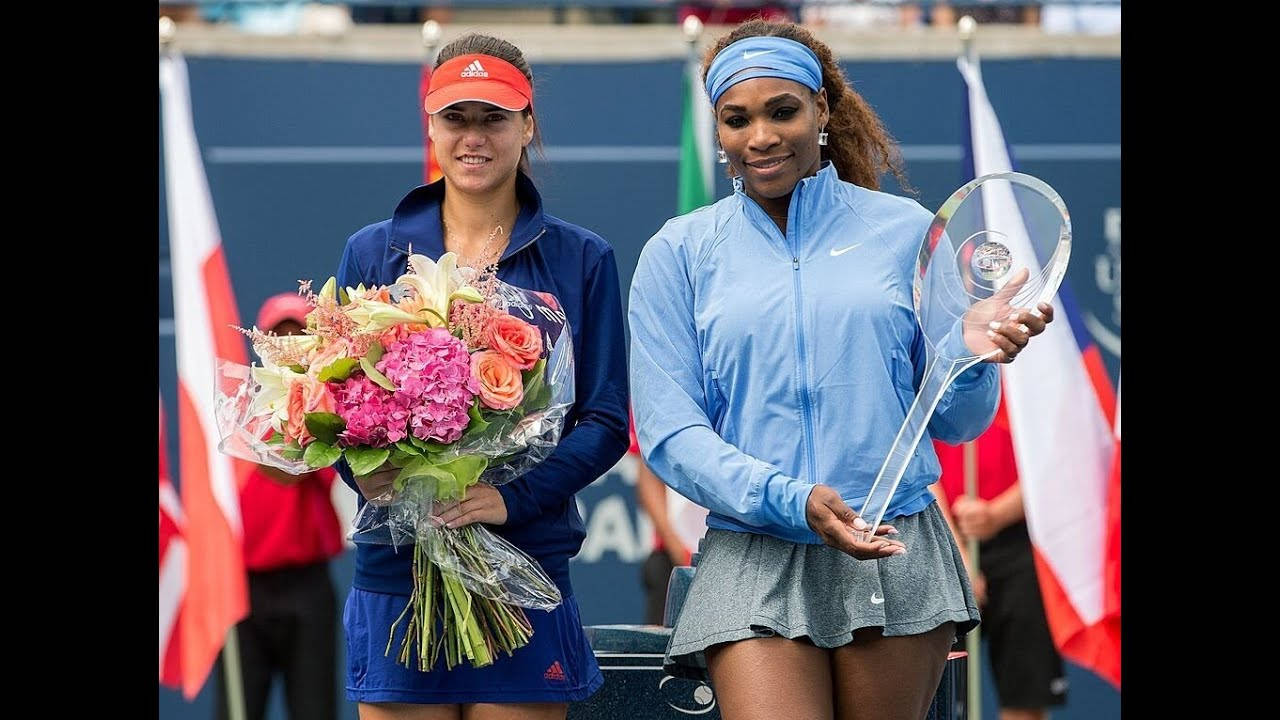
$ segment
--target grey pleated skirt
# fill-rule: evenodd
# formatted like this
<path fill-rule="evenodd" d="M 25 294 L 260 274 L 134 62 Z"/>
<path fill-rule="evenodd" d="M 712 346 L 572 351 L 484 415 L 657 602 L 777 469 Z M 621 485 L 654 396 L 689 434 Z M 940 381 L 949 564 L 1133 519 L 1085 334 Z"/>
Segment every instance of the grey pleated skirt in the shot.
<path fill-rule="evenodd" d="M 674 676 L 708 681 L 704 651 L 715 644 L 761 637 L 803 638 L 817 647 L 835 648 L 852 642 L 855 630 L 878 626 L 886 637 L 925 633 L 951 620 L 959 638 L 979 623 L 977 603 L 956 542 L 936 502 L 920 512 L 891 520 L 907 548 L 907 554 L 876 560 L 859 560 L 826 545 L 798 544 L 767 535 L 709 529 L 702 543 L 694 578 L 668 644 L 663 670 Z"/>

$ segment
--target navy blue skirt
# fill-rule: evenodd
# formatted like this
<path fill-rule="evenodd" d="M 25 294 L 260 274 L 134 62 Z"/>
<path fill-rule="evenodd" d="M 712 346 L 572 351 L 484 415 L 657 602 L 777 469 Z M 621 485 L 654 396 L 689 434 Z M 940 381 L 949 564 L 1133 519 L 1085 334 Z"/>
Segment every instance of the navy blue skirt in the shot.
<path fill-rule="evenodd" d="M 464 662 L 450 670 L 445 669 L 443 650 L 434 669 L 426 673 L 395 662 L 408 621 L 400 621 L 389 656 L 384 656 L 390 627 L 405 609 L 409 596 L 371 592 L 353 588 L 346 601 L 343 617 L 347 643 L 346 697 L 349 701 L 368 703 L 392 702 L 430 704 L 483 703 L 575 702 L 589 697 L 605 682 L 584 632 L 575 597 L 566 594 L 560 606 L 551 611 L 525 609 L 534 631 L 529 643 L 509 656 L 501 652 L 493 664 L 479 670 Z"/>

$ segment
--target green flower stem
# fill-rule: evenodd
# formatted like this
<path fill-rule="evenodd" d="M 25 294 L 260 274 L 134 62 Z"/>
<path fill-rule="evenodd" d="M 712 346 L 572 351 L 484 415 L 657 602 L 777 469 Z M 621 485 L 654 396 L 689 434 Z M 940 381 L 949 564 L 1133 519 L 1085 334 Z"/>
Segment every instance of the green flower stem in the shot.
<path fill-rule="evenodd" d="M 425 672 L 434 667 L 443 648 L 446 668 L 451 669 L 465 661 L 478 668 L 492 664 L 503 651 L 509 656 L 529 642 L 534 631 L 523 608 L 492 599 L 502 595 L 504 588 L 487 563 L 482 541 L 473 526 L 457 530 L 433 529 L 440 534 L 421 539 L 415 544 L 413 562 L 414 589 L 406 608 L 392 625 L 384 654 L 389 654 L 398 624 L 408 616 L 408 622 L 397 660 L 409 669 L 416 653 L 418 670 Z M 428 543 L 440 543 L 456 557 L 456 564 L 446 567 L 434 562 L 428 549 Z M 463 573 L 490 586 L 483 594 L 474 594 L 462 581 Z M 517 577 L 532 578 L 529 573 L 521 571 Z"/>

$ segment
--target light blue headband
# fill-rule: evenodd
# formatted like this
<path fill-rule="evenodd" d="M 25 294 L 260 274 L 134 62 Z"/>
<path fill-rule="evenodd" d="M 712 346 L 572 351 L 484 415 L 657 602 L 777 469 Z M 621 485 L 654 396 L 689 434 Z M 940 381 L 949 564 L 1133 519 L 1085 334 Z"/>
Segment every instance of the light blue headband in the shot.
<path fill-rule="evenodd" d="M 741 39 L 727 46 L 716 55 L 712 62 L 707 75 L 706 90 L 713 106 L 730 87 L 744 80 L 761 77 L 774 77 L 796 81 L 816 92 L 822 87 L 822 75 L 820 62 L 814 52 L 801 43 L 789 39 L 773 36 L 758 36 Z"/>

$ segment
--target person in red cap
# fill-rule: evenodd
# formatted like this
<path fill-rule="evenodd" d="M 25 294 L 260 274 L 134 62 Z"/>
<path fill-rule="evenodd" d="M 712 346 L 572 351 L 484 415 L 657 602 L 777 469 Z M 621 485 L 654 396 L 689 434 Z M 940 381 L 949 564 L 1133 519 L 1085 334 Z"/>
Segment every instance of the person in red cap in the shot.
<path fill-rule="evenodd" d="M 282 674 L 289 717 L 298 720 L 335 720 L 337 711 L 336 682 L 336 596 L 330 577 L 329 560 L 343 551 L 342 530 L 330 496 L 336 474 L 331 467 L 295 476 L 270 466 L 256 466 L 239 493 L 243 528 L 243 556 L 248 579 L 250 602 L 249 615 L 237 625 L 246 714 L 248 720 L 264 719 L 274 675 Z M 268 298 L 257 315 L 256 328 L 280 335 L 300 334 L 311 306 L 297 293 L 284 293 Z M 228 718 L 223 664 L 218 662 L 217 718 Z"/>
<path fill-rule="evenodd" d="M 390 629 L 407 606 L 413 587 L 412 550 L 356 541 L 355 573 L 342 618 L 348 639 L 346 698 L 357 703 L 361 718 L 564 720 L 569 703 L 589 697 L 605 682 L 584 631 L 569 576 L 569 558 L 578 553 L 587 534 L 574 495 L 613 467 L 628 449 L 626 353 L 616 259 L 610 245 L 594 233 L 548 214 L 529 174 L 529 147 L 538 137 L 531 69 L 518 48 L 495 37 L 470 33 L 446 45 L 439 53 L 424 100 L 430 139 L 444 178 L 412 190 L 397 205 L 392 217 L 357 231 L 347 242 L 336 279 L 340 287 L 390 285 L 404 272 L 411 253 L 435 259 L 450 251 L 471 268 L 495 267 L 499 280 L 540 294 L 566 316 L 572 335 L 575 395 L 558 444 L 547 458 L 517 478 L 497 487 L 481 483 L 469 489 L 465 501 L 439 511 L 439 519 L 455 528 L 479 522 L 536 560 L 561 591 L 562 603 L 553 610 L 525 609 L 534 631 L 529 643 L 479 669 L 467 663 L 446 669 L 444 652 L 429 672 L 403 666 L 396 657 L 407 623 L 399 622 L 388 651 Z M 395 469 L 354 478 L 344 462 L 336 468 L 362 504 L 395 476 Z M 509 311 L 536 323 L 537 312 L 513 304 Z"/>

